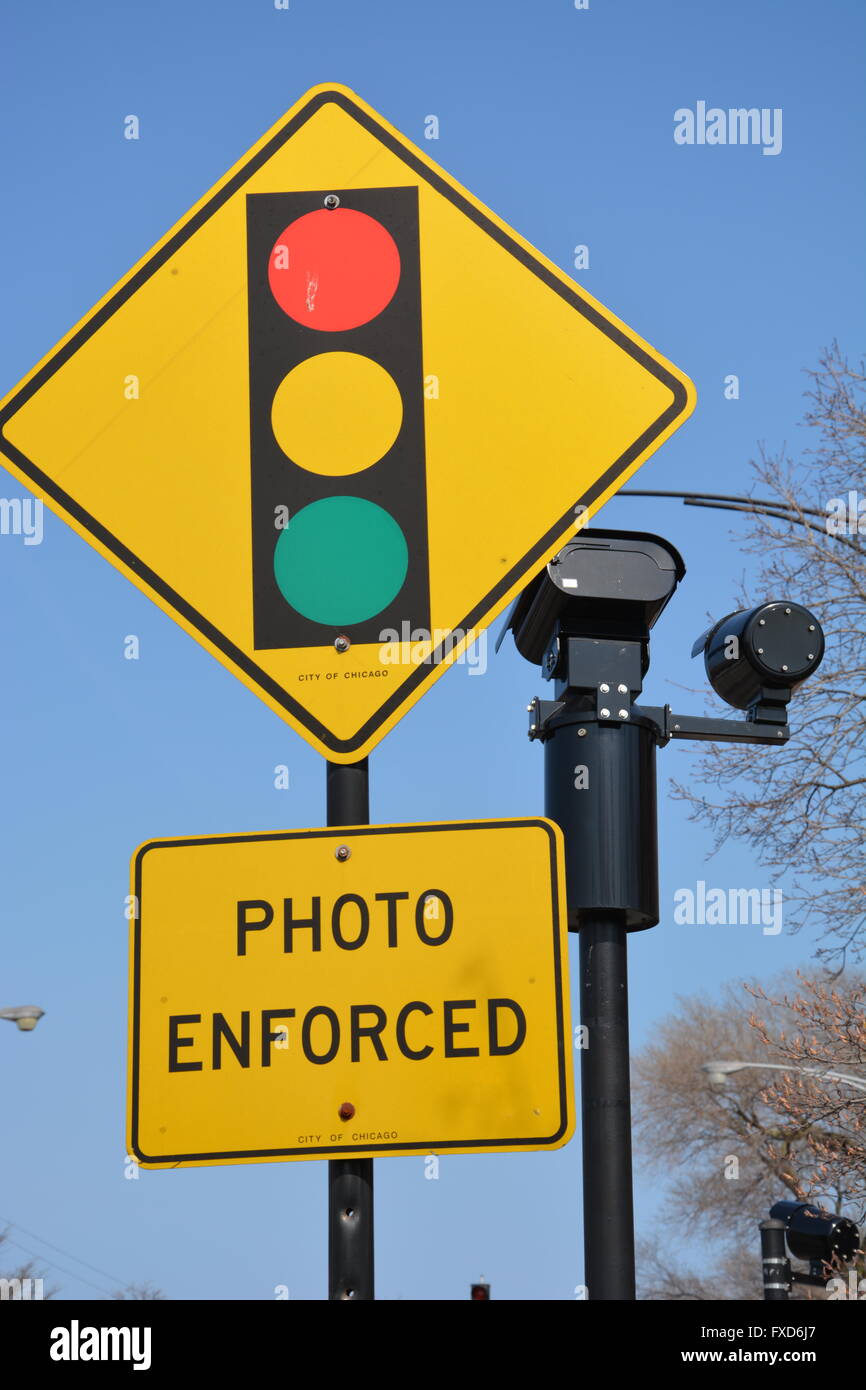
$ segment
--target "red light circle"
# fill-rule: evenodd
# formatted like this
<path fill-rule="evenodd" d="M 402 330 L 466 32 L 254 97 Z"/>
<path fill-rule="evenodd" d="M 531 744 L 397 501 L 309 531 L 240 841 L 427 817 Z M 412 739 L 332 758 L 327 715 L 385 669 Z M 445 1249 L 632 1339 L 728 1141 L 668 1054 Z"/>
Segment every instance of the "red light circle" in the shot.
<path fill-rule="evenodd" d="M 336 332 L 358 327 L 376 317 L 391 302 L 399 281 L 401 268 L 398 247 L 382 223 L 358 210 L 340 208 L 333 210 L 320 209 L 303 215 L 286 227 L 271 250 L 268 271 L 270 288 L 278 304 L 294 321 L 325 332 Z"/>

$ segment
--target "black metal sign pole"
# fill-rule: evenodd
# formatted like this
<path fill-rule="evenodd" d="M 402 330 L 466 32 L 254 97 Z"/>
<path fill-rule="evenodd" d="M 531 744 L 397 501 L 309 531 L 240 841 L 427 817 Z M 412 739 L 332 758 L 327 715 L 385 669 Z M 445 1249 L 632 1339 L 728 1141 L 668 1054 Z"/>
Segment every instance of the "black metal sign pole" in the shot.
<path fill-rule="evenodd" d="M 635 1298 L 634 1220 L 633 1213 L 626 929 L 615 921 L 601 916 L 585 920 L 580 930 L 581 1021 L 594 1045 L 581 1050 L 581 1084 L 584 1182 L 583 1203 L 586 1283 L 594 1298 L 629 1300 Z"/>
<path fill-rule="evenodd" d="M 328 1162 L 329 1230 L 329 1300 L 374 1300 L 373 1171 L 373 1159 L 341 1159 Z M 327 825 L 332 826 L 369 824 L 369 787 L 367 758 L 353 764 L 327 763 Z"/>

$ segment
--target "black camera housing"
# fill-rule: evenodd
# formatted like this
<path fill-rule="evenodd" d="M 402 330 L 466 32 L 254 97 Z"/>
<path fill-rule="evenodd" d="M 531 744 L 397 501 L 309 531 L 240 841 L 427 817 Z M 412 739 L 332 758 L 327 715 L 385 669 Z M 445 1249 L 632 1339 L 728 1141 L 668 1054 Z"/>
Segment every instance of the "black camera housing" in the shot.
<path fill-rule="evenodd" d="M 637 532 L 627 533 L 586 527 L 572 538 L 520 595 L 508 618 L 519 653 L 535 665 L 540 663 L 555 629 L 564 635 L 577 635 L 600 639 L 617 638 L 647 641 L 651 629 L 686 572 L 682 558 L 672 545 L 658 536 Z"/>
<path fill-rule="evenodd" d="M 825 645 L 823 632 L 815 616 L 800 604 L 782 600 L 766 602 L 750 610 L 739 610 L 726 616 L 698 638 L 692 649 L 693 657 L 703 651 L 706 673 L 712 687 L 720 697 L 735 708 L 749 709 L 765 700 L 772 702 L 787 701 L 793 690 L 817 669 L 824 655 Z"/>
<path fill-rule="evenodd" d="M 811 1262 L 830 1263 L 835 1257 L 844 1262 L 849 1262 L 859 1247 L 860 1235 L 858 1226 L 848 1218 L 824 1211 L 806 1202 L 783 1200 L 774 1204 L 770 1211 L 770 1217 L 785 1222 L 787 1243 L 793 1257 Z"/>

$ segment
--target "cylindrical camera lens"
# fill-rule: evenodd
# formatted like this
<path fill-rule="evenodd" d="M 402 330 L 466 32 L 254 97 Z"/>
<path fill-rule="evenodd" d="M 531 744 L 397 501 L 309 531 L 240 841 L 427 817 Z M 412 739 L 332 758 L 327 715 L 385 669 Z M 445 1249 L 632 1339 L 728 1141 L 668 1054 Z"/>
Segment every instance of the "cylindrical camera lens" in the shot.
<path fill-rule="evenodd" d="M 816 670 L 824 655 L 824 636 L 816 618 L 803 606 L 793 602 L 771 601 L 750 610 L 739 611 L 723 618 L 709 633 L 704 652 L 707 677 L 717 694 L 735 708 L 746 709 L 758 700 L 765 689 L 792 690 Z"/>
<path fill-rule="evenodd" d="M 799 1259 L 811 1261 L 829 1262 L 835 1255 L 845 1262 L 850 1261 L 859 1246 L 859 1231 L 857 1225 L 848 1218 L 824 1211 L 808 1203 L 789 1201 L 779 1201 L 770 1209 L 771 1218 L 785 1220 L 787 1242 L 792 1254 Z"/>

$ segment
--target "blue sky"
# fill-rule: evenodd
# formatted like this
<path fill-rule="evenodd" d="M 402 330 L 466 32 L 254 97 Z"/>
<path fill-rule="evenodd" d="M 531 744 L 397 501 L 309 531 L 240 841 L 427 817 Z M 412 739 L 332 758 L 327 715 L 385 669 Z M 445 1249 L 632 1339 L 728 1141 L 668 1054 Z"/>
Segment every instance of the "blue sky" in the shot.
<path fill-rule="evenodd" d="M 863 321 L 864 184 L 859 169 L 866 129 L 862 58 L 866 14 L 856 0 L 734 0 L 722 7 L 677 0 L 593 0 L 584 12 L 568 1 L 407 4 L 392 0 L 293 0 L 284 12 L 265 0 L 158 0 L 143 7 L 9 0 L 0 32 L 8 56 L 0 106 L 6 213 L 0 225 L 0 280 L 6 328 L 0 347 L 0 393 L 5 393 L 307 88 L 328 80 L 348 84 L 559 265 L 571 271 L 575 244 L 590 246 L 590 267 L 575 278 L 690 375 L 699 389 L 696 414 L 641 471 L 640 486 L 738 491 L 759 441 L 797 448 L 806 369 L 833 337 L 856 354 Z M 324 764 L 317 754 L 60 521 L 48 515 L 41 546 L 0 535 L 4 755 L 0 849 L 0 1005 L 39 1002 L 47 1016 L 29 1037 L 5 1027 L 0 1038 L 4 1141 L 0 1150 L 0 1215 L 92 1265 L 87 1269 L 19 1231 L 14 1239 L 70 1272 L 50 1271 L 66 1296 L 95 1297 L 118 1282 L 151 1280 L 173 1298 L 267 1299 L 283 1283 L 295 1299 L 323 1298 L 326 1287 L 326 1168 L 318 1162 L 124 1175 L 127 867 L 131 850 L 145 838 L 317 825 L 324 819 Z M 377 1285 L 384 1298 L 464 1299 L 469 1281 L 484 1273 L 500 1298 L 569 1299 L 582 1276 L 579 1139 L 555 1154 L 443 1158 L 438 1181 L 426 1181 L 420 1157 L 377 1162 Z M 525 739 L 525 704 L 543 683 L 508 643 L 481 677 L 458 666 L 427 693 L 371 757 L 372 818 L 383 823 L 534 814 L 543 811 L 542 752 Z M 809 959 L 814 942 L 750 928 L 685 928 L 672 925 L 673 892 L 697 879 L 762 887 L 767 875 L 734 843 L 705 865 L 708 840 L 663 793 L 669 775 L 686 777 L 697 751 L 681 744 L 660 755 L 663 924 L 631 939 L 632 1040 L 639 1046 L 680 995 L 747 973 L 764 977 Z M 689 573 L 656 632 L 647 699 L 698 706 L 701 674 L 688 652 L 708 613 L 727 612 L 750 562 L 736 546 L 736 519 L 668 503 L 615 499 L 600 524 L 661 532 L 681 550 Z M 783 109 L 783 150 L 675 145 L 673 112 L 697 103 Z M 660 1198 L 653 1182 L 638 1179 L 638 1229 L 647 1234 Z M 126 114 L 141 117 L 140 141 L 122 139 Z M 123 638 L 139 635 L 141 660 L 123 660 Z M 289 765 L 290 789 L 274 790 L 273 767 Z M 440 118 L 439 141 L 422 140 L 426 115 Z M 726 374 L 740 376 L 740 400 L 724 399 Z M 20 498 L 21 484 L 4 472 L 0 494 Z"/>

